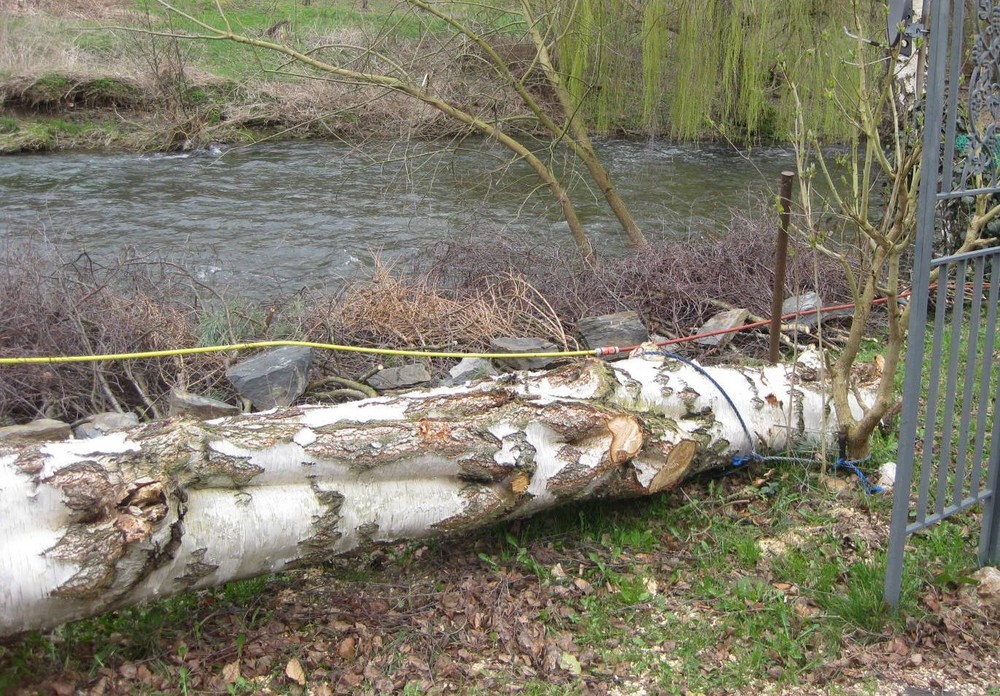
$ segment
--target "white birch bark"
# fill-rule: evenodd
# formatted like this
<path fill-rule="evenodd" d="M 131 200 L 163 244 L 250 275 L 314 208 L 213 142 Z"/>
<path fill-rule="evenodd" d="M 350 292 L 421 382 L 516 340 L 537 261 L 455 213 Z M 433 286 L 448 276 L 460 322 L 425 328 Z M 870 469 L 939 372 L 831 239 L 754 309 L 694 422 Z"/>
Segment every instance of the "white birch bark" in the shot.
<path fill-rule="evenodd" d="M 530 515 L 547 508 L 585 498 L 644 496 L 666 489 L 699 470 L 730 465 L 732 455 L 750 451 L 751 443 L 719 389 L 693 367 L 655 355 L 610 364 L 588 359 L 548 373 L 517 373 L 469 386 L 436 389 L 333 406 L 306 406 L 203 422 L 161 421 L 95 439 L 0 447 L 0 635 L 45 628 L 153 598 L 307 564 L 372 545 L 443 534 L 457 534 L 497 521 Z M 733 399 L 761 451 L 817 442 L 826 434 L 828 418 L 821 389 L 780 366 L 766 369 L 706 368 Z"/>

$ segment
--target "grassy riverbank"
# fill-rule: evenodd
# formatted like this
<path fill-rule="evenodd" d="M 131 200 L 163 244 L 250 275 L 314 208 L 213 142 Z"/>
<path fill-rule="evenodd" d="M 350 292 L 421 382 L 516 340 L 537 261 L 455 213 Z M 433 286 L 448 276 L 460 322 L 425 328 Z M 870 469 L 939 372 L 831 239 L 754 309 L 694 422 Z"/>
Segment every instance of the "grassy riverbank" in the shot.
<path fill-rule="evenodd" d="M 144 0 L 87 0 L 75 3 L 43 2 L 19 4 L 0 18 L 0 153 L 73 149 L 167 150 L 199 147 L 211 142 L 244 142 L 270 138 L 337 137 L 431 137 L 455 131 L 455 125 L 431 109 L 381 88 L 355 87 L 328 80 L 307 79 L 269 53 L 226 41 L 181 41 L 149 33 L 198 30 L 197 25 Z M 435 18 L 422 16 L 387 0 L 371 0 L 365 8 L 346 0 L 310 5 L 286 1 L 224 5 L 233 28 L 248 35 L 303 47 L 340 47 L 346 52 L 371 43 L 375 37 L 388 37 L 394 63 L 405 73 L 433 76 L 436 92 L 475 113 L 483 111 L 482 94 L 494 95 L 493 117 L 505 117 L 513 100 L 498 100 L 490 73 Z M 213 4 L 184 0 L 175 6 L 195 19 L 220 24 Z M 502 48 L 512 41 L 501 36 L 493 41 Z"/>
<path fill-rule="evenodd" d="M 491 4 L 373 0 L 250 0 L 246 3 L 175 0 L 172 12 L 154 0 L 9 0 L 0 19 L 0 100 L 6 119 L 0 126 L 0 153 L 68 148 L 181 149 L 218 141 L 237 142 L 279 137 L 436 137 L 461 131 L 452 118 L 385 87 L 357 86 L 286 61 L 277 53 L 213 36 L 206 40 L 176 38 L 227 29 L 249 39 L 290 47 L 322 61 L 362 73 L 396 78 L 510 133 L 539 128 L 536 111 L 549 112 L 557 122 L 565 118 L 540 64 L 525 15 L 542 34 L 562 37 L 548 48 L 575 113 L 600 135 L 634 135 L 757 142 L 788 139 L 800 102 L 807 125 L 826 139 L 845 139 L 844 118 L 827 94 L 829 84 L 846 84 L 852 49 L 840 29 L 849 18 L 837 12 L 814 13 L 806 0 L 790 5 L 771 0 L 734 9 L 720 0 L 694 12 L 681 0 L 634 5 L 624 0 L 561 6 L 538 3 L 523 14 L 517 2 Z M 516 93 L 506 69 L 527 87 L 541 107 L 527 107 Z M 465 24 L 477 39 L 459 32 L 434 13 L 443 12 Z M 792 98 L 792 84 L 802 99 Z"/>

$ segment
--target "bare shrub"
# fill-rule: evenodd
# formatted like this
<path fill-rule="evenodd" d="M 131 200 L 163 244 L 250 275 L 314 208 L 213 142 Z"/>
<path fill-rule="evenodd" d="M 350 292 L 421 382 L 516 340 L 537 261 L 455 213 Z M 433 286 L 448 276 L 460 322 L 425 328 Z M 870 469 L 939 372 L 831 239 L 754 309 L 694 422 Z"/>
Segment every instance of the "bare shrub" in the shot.
<path fill-rule="evenodd" d="M 741 306 L 762 317 L 770 313 L 775 222 L 764 216 L 735 216 L 729 234 L 716 238 L 665 241 L 590 268 L 575 254 L 498 235 L 439 244 L 423 263 L 389 266 L 377 257 L 371 277 L 348 284 L 337 293 L 280 295 L 264 300 L 218 297 L 177 266 L 129 252 L 107 264 L 83 255 L 68 261 L 39 240 L 6 246 L 0 277 L 0 356 L 109 354 L 279 339 L 295 339 L 355 346 L 458 352 L 489 351 L 491 339 L 502 336 L 528 336 L 549 339 L 570 350 L 578 347 L 573 338 L 576 322 L 584 316 L 635 309 L 652 331 L 668 336 L 688 336 L 725 305 Z M 222 398 L 233 397 L 224 373 L 237 354 L 222 352 L 192 356 L 75 364 L 0 366 L 0 418 L 17 421 L 44 415 L 72 420 L 102 410 L 132 410 L 151 418 L 161 414 L 169 390 L 175 386 Z M 813 289 L 815 274 L 826 303 L 849 301 L 841 269 L 805 248 L 790 256 L 787 294 Z M 379 365 L 392 365 L 397 358 L 349 352 L 321 352 L 316 363 L 317 372 L 356 378 Z M 763 353 L 767 342 L 754 336 L 736 339 L 743 353 Z M 439 375 L 455 361 L 437 359 L 428 362 Z"/>
<path fill-rule="evenodd" d="M 166 350 L 196 344 L 197 308 L 191 277 L 177 267 L 127 252 L 110 263 L 100 264 L 84 254 L 70 261 L 60 258 L 54 249 L 39 240 L 10 244 L 3 250 L 4 262 L 0 275 L 0 354 L 5 357 L 51 355 L 97 355 Z M 212 354 L 186 357 L 42 365 L 0 366 L 0 414 L 7 419 L 17 420 L 45 416 L 74 420 L 91 413 L 108 410 L 131 410 L 150 417 L 161 415 L 167 393 L 175 385 L 201 391 L 224 391 L 225 355 Z"/>
<path fill-rule="evenodd" d="M 637 311 L 652 331 L 671 337 L 689 335 L 712 316 L 728 306 L 744 307 L 757 316 L 770 316 L 776 221 L 762 211 L 754 216 L 735 214 L 728 233 L 715 237 L 685 240 L 663 240 L 641 250 L 590 268 L 574 257 L 541 245 L 531 245 L 503 238 L 472 239 L 441 244 L 428 271 L 443 285 L 467 293 L 485 285 L 497 274 L 513 274 L 525 279 L 546 298 L 570 334 L 581 317 L 631 309 Z M 849 302 L 850 293 L 839 266 L 809 249 L 797 248 L 790 255 L 786 279 L 786 294 L 795 294 L 814 289 L 814 277 L 817 273 L 824 303 Z"/>

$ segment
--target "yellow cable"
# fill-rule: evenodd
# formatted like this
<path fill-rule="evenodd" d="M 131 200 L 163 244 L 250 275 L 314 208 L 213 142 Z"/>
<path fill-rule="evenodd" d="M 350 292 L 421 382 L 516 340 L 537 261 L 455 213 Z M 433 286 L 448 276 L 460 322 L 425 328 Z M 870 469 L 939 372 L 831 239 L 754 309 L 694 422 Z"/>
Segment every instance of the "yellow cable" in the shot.
<path fill-rule="evenodd" d="M 389 349 L 329 344 L 303 341 L 283 340 L 281 341 L 268 341 L 154 351 L 96 355 L 16 357 L 0 357 L 0 365 L 73 363 L 168 357 L 224 351 L 286 346 L 299 346 L 320 349 L 382 355 L 435 358 L 478 358 L 491 359 L 571 357 L 592 356 L 597 353 L 593 350 L 559 351 L 523 353 L 471 353 Z"/>

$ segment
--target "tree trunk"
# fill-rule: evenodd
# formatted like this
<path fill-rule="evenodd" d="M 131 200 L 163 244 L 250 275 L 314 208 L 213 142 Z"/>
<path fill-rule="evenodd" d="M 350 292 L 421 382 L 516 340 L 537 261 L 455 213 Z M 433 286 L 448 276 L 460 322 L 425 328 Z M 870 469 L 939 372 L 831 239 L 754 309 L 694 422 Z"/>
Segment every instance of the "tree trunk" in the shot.
<path fill-rule="evenodd" d="M 203 422 L 163 420 L 97 439 L 26 445 L 0 444 L 0 635 L 45 628 L 153 598 L 316 562 L 377 544 L 466 531 L 586 498 L 643 496 L 669 488 L 695 472 L 729 465 L 734 454 L 748 452 L 752 446 L 721 386 L 739 410 L 758 447 L 776 450 L 817 442 L 827 430 L 823 392 L 781 366 L 759 370 L 708 367 L 717 387 L 698 369 L 656 354 L 610 364 L 588 359 L 547 373 L 516 373 L 482 383 L 329 406 L 306 406 Z"/>

